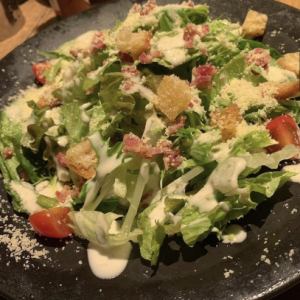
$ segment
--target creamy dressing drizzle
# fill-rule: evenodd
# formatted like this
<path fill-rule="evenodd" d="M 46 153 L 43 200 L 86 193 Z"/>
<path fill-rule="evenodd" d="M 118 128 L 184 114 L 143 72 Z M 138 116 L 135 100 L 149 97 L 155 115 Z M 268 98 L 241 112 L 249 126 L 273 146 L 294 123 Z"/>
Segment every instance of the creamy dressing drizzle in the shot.
<path fill-rule="evenodd" d="M 115 278 L 121 274 L 125 269 L 127 265 L 128 261 L 132 248 L 130 242 L 123 245 L 110 248 L 101 248 L 94 244 L 90 243 L 87 250 L 88 260 L 90 267 L 92 271 L 95 276 L 101 279 L 111 279 Z"/>
<path fill-rule="evenodd" d="M 225 229 L 225 230 L 222 236 L 222 239 L 223 243 L 233 244 L 236 243 L 241 243 L 246 240 L 247 236 L 247 233 L 240 225 L 234 224 L 230 225 Z"/>
<path fill-rule="evenodd" d="M 293 182 L 298 183 L 300 183 L 300 164 L 295 164 L 297 165 L 289 165 L 284 167 L 283 170 L 286 171 L 297 173 L 297 174 L 290 178 L 292 179 L 289 179 Z"/>
<path fill-rule="evenodd" d="M 32 214 L 43 209 L 36 203 L 37 199 L 37 196 L 34 189 L 32 185 L 26 182 L 22 182 L 12 181 L 10 183 L 10 187 L 20 198 L 21 199 L 23 208 L 30 214 Z"/>

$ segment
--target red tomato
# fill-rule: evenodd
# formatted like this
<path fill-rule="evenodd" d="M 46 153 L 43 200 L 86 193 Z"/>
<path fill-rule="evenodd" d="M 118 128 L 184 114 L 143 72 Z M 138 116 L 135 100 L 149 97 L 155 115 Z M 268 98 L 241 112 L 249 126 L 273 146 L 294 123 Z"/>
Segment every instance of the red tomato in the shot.
<path fill-rule="evenodd" d="M 32 214 L 29 218 L 30 223 L 36 232 L 41 235 L 52 238 L 63 238 L 67 237 L 72 234 L 72 230 L 68 225 L 68 218 L 67 214 L 69 213 L 70 209 L 66 207 L 56 207 L 45 210 Z"/>
<path fill-rule="evenodd" d="M 44 84 L 46 83 L 46 79 L 44 75 L 44 72 L 48 69 L 50 68 L 51 64 L 49 62 L 46 61 L 42 62 L 36 63 L 32 65 L 32 69 L 33 73 L 35 76 L 36 82 L 37 80 L 40 84 Z"/>
<path fill-rule="evenodd" d="M 282 115 L 273 119 L 269 122 L 267 123 L 266 127 L 269 131 L 273 139 L 274 139 L 279 143 L 276 145 L 274 145 L 267 148 L 268 152 L 275 152 L 281 149 L 285 146 L 291 144 L 293 144 L 297 146 L 300 146 L 300 131 L 298 126 L 294 119 L 291 116 L 287 115 Z"/>

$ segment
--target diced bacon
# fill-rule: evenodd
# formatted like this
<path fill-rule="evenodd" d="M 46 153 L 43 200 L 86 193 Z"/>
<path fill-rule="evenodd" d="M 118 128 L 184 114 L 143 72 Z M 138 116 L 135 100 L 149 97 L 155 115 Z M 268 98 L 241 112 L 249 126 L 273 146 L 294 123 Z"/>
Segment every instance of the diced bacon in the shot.
<path fill-rule="evenodd" d="M 134 86 L 134 82 L 130 79 L 127 79 L 123 80 L 123 81 L 121 85 L 121 89 L 125 91 L 129 91 Z"/>
<path fill-rule="evenodd" d="M 141 7 L 140 11 L 140 15 L 148 15 L 156 6 L 156 0 L 149 0 Z"/>
<path fill-rule="evenodd" d="M 191 0 L 187 0 L 189 1 L 184 1 L 183 0 L 182 5 L 185 5 L 190 7 L 194 7 L 195 5 L 195 3 Z"/>
<path fill-rule="evenodd" d="M 57 99 L 53 98 L 49 99 L 49 98 L 42 97 L 37 101 L 37 105 L 40 109 L 47 108 L 45 107 L 53 108 L 61 105 L 61 101 Z"/>
<path fill-rule="evenodd" d="M 51 66 L 50 62 L 46 61 L 42 61 L 44 62 L 39 62 L 32 65 L 32 69 L 33 73 L 35 76 L 36 81 L 41 84 L 45 84 L 46 83 L 46 79 L 44 73 L 47 69 L 48 70 Z"/>
<path fill-rule="evenodd" d="M 134 61 L 134 60 L 131 55 L 128 54 L 123 52 L 119 52 L 118 55 L 122 62 L 125 63 L 133 63 Z"/>
<path fill-rule="evenodd" d="M 135 13 L 140 13 L 142 8 L 141 4 L 135 3 L 134 3 L 131 9 L 132 12 Z"/>
<path fill-rule="evenodd" d="M 217 70 L 213 65 L 209 64 L 204 64 L 206 65 L 201 65 L 198 67 L 193 68 L 192 72 L 193 76 L 192 85 L 193 85 L 200 89 L 209 88 L 211 85 L 212 79 L 215 74 L 216 74 Z"/>
<path fill-rule="evenodd" d="M 183 40 L 184 38 L 186 48 L 192 48 L 193 46 L 194 37 L 197 35 L 197 26 L 194 24 L 190 23 L 189 25 L 188 23 L 184 30 L 184 31 Z"/>
<path fill-rule="evenodd" d="M 56 191 L 56 196 L 59 202 L 64 203 L 68 198 L 69 197 L 74 198 L 78 196 L 79 194 L 79 190 L 76 186 L 72 187 L 71 187 L 68 185 L 64 185 L 62 190 L 60 191 Z"/>
<path fill-rule="evenodd" d="M 153 59 L 152 55 L 149 53 L 147 53 L 143 52 L 139 57 L 139 61 L 143 64 L 148 64 L 152 63 L 152 59 Z"/>
<path fill-rule="evenodd" d="M 177 118 L 175 122 L 171 125 L 167 127 L 166 132 L 168 135 L 172 135 L 176 133 L 179 129 L 184 127 L 186 119 L 186 117 L 184 116 L 179 116 L 181 117 Z"/>
<path fill-rule="evenodd" d="M 3 150 L 3 153 L 4 159 L 10 159 L 12 158 L 14 153 L 13 149 L 9 147 L 5 147 Z"/>
<path fill-rule="evenodd" d="M 177 168 L 182 163 L 183 159 L 183 158 L 180 154 L 179 150 L 173 150 L 166 154 L 165 154 L 163 158 L 165 169 L 167 169 L 167 170 L 172 167 L 173 168 Z"/>
<path fill-rule="evenodd" d="M 139 61 L 143 64 L 148 64 L 152 63 L 153 59 L 153 58 L 157 58 L 161 57 L 161 52 L 157 50 L 153 50 L 155 51 L 146 52 L 148 53 L 144 52 L 139 56 Z"/>
<path fill-rule="evenodd" d="M 172 143 L 169 141 L 164 141 L 160 142 L 155 146 L 148 145 L 137 136 L 131 133 L 124 135 L 123 142 L 123 151 L 129 153 L 134 153 L 140 156 L 145 158 L 150 159 L 158 155 L 163 155 L 163 158 L 166 169 L 180 165 L 182 161 L 179 150 L 175 149 L 172 149 Z"/>
<path fill-rule="evenodd" d="M 138 76 L 140 74 L 139 70 L 137 70 L 136 66 L 132 65 L 127 65 L 129 66 L 122 66 L 121 70 L 123 74 L 124 73 L 125 75 L 134 76 Z"/>
<path fill-rule="evenodd" d="M 271 57 L 269 51 L 265 49 L 259 48 L 255 48 L 247 53 L 246 58 L 246 62 L 249 64 L 253 64 L 257 66 L 259 66 L 265 69 L 268 69 L 268 66 L 271 60 Z"/>
<path fill-rule="evenodd" d="M 105 42 L 105 37 L 103 32 L 100 31 L 96 33 L 95 34 L 92 41 L 92 52 L 99 50 L 103 50 L 106 47 Z"/>
<path fill-rule="evenodd" d="M 58 152 L 55 157 L 56 157 L 57 161 L 61 167 L 67 168 L 66 167 L 68 166 L 68 162 L 65 154 L 61 152 Z"/>
<path fill-rule="evenodd" d="M 193 48 L 194 39 L 197 35 L 201 38 L 208 34 L 209 30 L 209 26 L 207 24 L 200 26 L 198 26 L 192 23 L 188 23 L 190 24 L 187 24 L 184 30 L 183 40 L 184 38 L 186 48 Z"/>

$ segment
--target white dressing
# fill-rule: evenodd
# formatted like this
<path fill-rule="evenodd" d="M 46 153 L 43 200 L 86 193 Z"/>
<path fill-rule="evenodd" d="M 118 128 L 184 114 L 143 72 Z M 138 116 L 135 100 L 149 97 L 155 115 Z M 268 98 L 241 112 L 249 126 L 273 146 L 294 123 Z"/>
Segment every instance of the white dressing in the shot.
<path fill-rule="evenodd" d="M 25 211 L 26 211 L 30 214 L 32 214 L 43 209 L 36 203 L 37 199 L 37 196 L 33 186 L 27 182 L 23 182 L 11 181 L 10 183 L 10 187 L 12 191 L 16 193 L 19 197 L 21 201 L 21 205 L 22 205 Z"/>
<path fill-rule="evenodd" d="M 187 51 L 185 47 L 185 42 L 183 38 L 183 31 L 182 29 L 178 29 L 176 34 L 172 36 L 164 34 L 163 36 L 159 35 L 155 37 L 153 42 L 153 46 L 157 48 L 157 50 L 161 52 L 163 56 L 172 66 L 176 66 L 181 64 L 185 62 L 187 54 Z"/>
<path fill-rule="evenodd" d="M 293 172 L 297 174 L 290 178 L 291 181 L 296 183 L 300 183 L 300 164 L 295 164 L 297 165 L 289 165 L 284 167 L 283 170 L 286 171 Z"/>
<path fill-rule="evenodd" d="M 98 246 L 91 243 L 90 242 L 87 250 L 88 260 L 90 267 L 92 271 L 95 276 L 101 279 L 111 279 L 115 278 L 121 274 L 125 269 L 127 265 L 128 261 L 132 248 L 130 241 L 125 244 L 120 246 L 109 248 L 101 248 Z"/>
<path fill-rule="evenodd" d="M 209 180 L 212 184 L 214 188 L 226 195 L 231 195 L 236 194 L 239 188 L 238 185 L 238 177 L 243 171 L 246 167 L 246 160 L 242 158 L 238 157 L 230 157 L 219 165 L 212 174 Z"/>
<path fill-rule="evenodd" d="M 215 208 L 218 204 L 214 194 L 214 190 L 213 187 L 210 182 L 207 182 L 205 186 L 198 192 L 189 198 L 189 203 L 190 205 L 198 207 L 199 211 L 201 212 L 205 212 L 210 211 Z"/>
<path fill-rule="evenodd" d="M 166 217 L 165 208 L 165 204 L 163 200 L 162 201 L 158 203 L 154 209 L 150 212 L 149 217 L 151 225 L 151 226 L 155 226 L 157 223 L 161 223 L 165 218 Z"/>
<path fill-rule="evenodd" d="M 227 227 L 222 235 L 222 239 L 223 243 L 232 244 L 237 243 L 241 243 L 246 240 L 247 236 L 247 232 L 239 225 L 235 224 L 232 224 Z"/>

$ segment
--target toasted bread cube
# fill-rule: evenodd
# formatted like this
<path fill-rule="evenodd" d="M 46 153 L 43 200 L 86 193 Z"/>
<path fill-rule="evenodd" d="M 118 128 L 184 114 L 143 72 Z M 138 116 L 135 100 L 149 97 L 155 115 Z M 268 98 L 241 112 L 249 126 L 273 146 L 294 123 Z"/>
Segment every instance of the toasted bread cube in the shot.
<path fill-rule="evenodd" d="M 277 60 L 277 63 L 283 68 L 292 72 L 294 72 L 299 78 L 299 73 L 300 66 L 299 68 L 300 62 L 300 52 L 296 52 L 294 53 L 287 53 Z"/>
<path fill-rule="evenodd" d="M 268 19 L 267 15 L 250 9 L 247 14 L 243 24 L 242 27 L 243 35 L 249 38 L 253 38 L 256 37 L 261 36 L 264 34 L 266 27 Z"/>
<path fill-rule="evenodd" d="M 146 51 L 150 48 L 150 41 L 152 36 L 150 32 L 146 31 L 132 32 L 130 28 L 128 27 L 123 27 L 118 33 L 116 39 L 116 46 L 119 51 L 130 54 L 134 59 L 138 59 L 139 55 Z"/>
<path fill-rule="evenodd" d="M 280 83 L 276 85 L 276 91 L 274 96 L 278 101 L 282 101 L 288 98 L 296 96 L 300 93 L 300 82 L 299 80 L 295 80 L 290 82 Z"/>
<path fill-rule="evenodd" d="M 221 130 L 222 140 L 225 141 L 232 138 L 236 136 L 236 130 L 237 126 L 242 120 L 239 107 L 235 104 L 231 104 L 231 105 L 225 108 L 221 109 L 217 109 L 211 113 L 211 124 L 213 127 L 217 127 Z"/>
<path fill-rule="evenodd" d="M 97 156 L 89 140 L 85 140 L 68 149 L 66 153 L 67 166 L 74 172 L 80 176 L 86 179 L 90 179 L 96 175 Z"/>
<path fill-rule="evenodd" d="M 164 76 L 159 85 L 157 91 L 157 96 L 154 101 L 155 107 L 159 109 L 162 113 L 166 115 L 169 120 L 171 121 L 175 120 L 177 116 L 187 108 L 192 99 L 192 94 L 191 89 L 187 82 L 181 79 L 174 75 Z"/>

